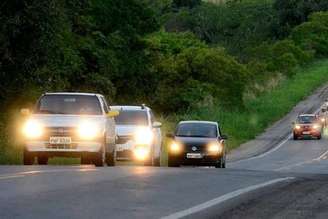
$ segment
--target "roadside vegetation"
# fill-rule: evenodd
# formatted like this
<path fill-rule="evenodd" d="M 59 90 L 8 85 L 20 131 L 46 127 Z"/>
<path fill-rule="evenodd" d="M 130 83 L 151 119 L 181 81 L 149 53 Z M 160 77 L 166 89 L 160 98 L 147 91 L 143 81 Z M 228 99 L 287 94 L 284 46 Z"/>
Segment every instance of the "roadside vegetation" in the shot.
<path fill-rule="evenodd" d="M 327 68 L 328 62 L 323 60 L 328 57 L 328 2 L 324 0 L 254 0 L 232 1 L 168 0 L 59 0 L 30 1 L 5 1 L 0 8 L 0 163 L 18 163 L 21 148 L 18 143 L 11 143 L 18 137 L 14 134 L 20 121 L 18 114 L 19 108 L 32 105 L 42 92 L 68 90 L 98 92 L 105 94 L 111 103 L 126 104 L 136 104 L 145 103 L 151 106 L 165 119 L 167 130 L 171 130 L 174 123 L 181 119 L 204 119 L 219 120 L 230 137 L 230 146 L 235 147 L 241 143 L 252 138 L 291 109 L 295 104 L 319 86 L 328 81 Z"/>

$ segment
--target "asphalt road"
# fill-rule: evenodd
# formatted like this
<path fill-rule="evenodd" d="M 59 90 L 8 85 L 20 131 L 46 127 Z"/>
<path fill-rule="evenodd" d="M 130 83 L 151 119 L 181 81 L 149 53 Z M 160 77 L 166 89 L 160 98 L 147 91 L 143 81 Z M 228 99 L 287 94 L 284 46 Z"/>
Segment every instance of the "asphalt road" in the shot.
<path fill-rule="evenodd" d="M 245 151 L 245 146 L 231 153 L 226 169 L 183 167 L 179 168 L 130 166 L 126 166 L 95 168 L 94 166 L 0 166 L 0 218 L 168 218 L 266 218 L 328 218 L 328 212 L 327 186 L 328 180 L 328 139 L 327 132 L 322 140 L 304 140 L 294 141 L 290 139 L 290 128 L 288 124 L 293 114 L 284 118 L 250 144 Z M 305 108 L 295 108 L 304 111 L 310 111 L 318 108 L 319 101 L 315 98 L 310 97 L 304 104 Z M 318 92 L 315 97 L 324 98 L 328 95 Z"/>

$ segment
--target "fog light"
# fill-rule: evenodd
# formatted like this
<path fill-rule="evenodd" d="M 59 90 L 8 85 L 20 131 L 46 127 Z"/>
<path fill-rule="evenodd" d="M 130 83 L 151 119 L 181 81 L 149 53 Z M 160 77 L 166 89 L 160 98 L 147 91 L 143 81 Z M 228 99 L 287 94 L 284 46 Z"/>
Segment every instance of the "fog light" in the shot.
<path fill-rule="evenodd" d="M 222 151 L 222 145 L 218 143 L 211 143 L 208 147 L 208 152 L 218 154 L 216 153 L 221 153 Z"/>
<path fill-rule="evenodd" d="M 134 154 L 136 159 L 139 160 L 144 160 L 148 157 L 149 153 L 149 150 L 145 147 L 138 147 L 134 149 Z"/>
<path fill-rule="evenodd" d="M 170 147 L 170 151 L 174 153 L 179 153 L 181 150 L 181 145 L 176 142 L 172 142 L 174 143 L 171 143 Z"/>

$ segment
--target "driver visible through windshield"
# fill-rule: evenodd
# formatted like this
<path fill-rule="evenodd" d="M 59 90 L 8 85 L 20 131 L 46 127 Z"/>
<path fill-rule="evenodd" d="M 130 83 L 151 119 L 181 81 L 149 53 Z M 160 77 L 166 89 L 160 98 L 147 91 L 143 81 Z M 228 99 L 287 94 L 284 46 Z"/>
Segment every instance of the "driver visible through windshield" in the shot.
<path fill-rule="evenodd" d="M 176 136 L 181 137 L 197 137 L 212 138 L 216 138 L 217 136 L 217 129 L 216 125 L 211 124 L 191 123 L 187 123 L 183 124 L 180 124 L 177 128 L 176 132 Z"/>

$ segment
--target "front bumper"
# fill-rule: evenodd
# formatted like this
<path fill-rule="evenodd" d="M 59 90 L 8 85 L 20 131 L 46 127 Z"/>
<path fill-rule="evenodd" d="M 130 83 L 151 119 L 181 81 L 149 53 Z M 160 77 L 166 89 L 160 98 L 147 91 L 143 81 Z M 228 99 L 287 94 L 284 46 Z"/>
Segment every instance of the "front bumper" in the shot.
<path fill-rule="evenodd" d="M 294 135 L 297 136 L 310 136 L 319 137 L 321 134 L 321 130 L 312 129 L 310 130 L 294 130 Z"/>
<path fill-rule="evenodd" d="M 95 152 L 99 152 L 101 150 L 102 144 L 103 143 L 98 142 L 94 142 L 90 141 L 86 142 L 72 142 L 71 144 L 67 145 L 51 145 L 50 146 L 49 141 L 29 141 L 25 143 L 25 147 L 27 151 L 32 152 L 37 152 L 58 153 L 63 152 L 72 153 Z"/>
<path fill-rule="evenodd" d="M 201 158 L 188 158 L 187 155 L 188 153 L 177 154 L 173 154 L 169 153 L 170 160 L 171 159 L 178 160 L 180 164 L 185 165 L 204 165 L 204 166 L 208 165 L 212 165 L 216 163 L 222 158 L 222 154 L 217 154 L 199 153 L 201 154 Z"/>

